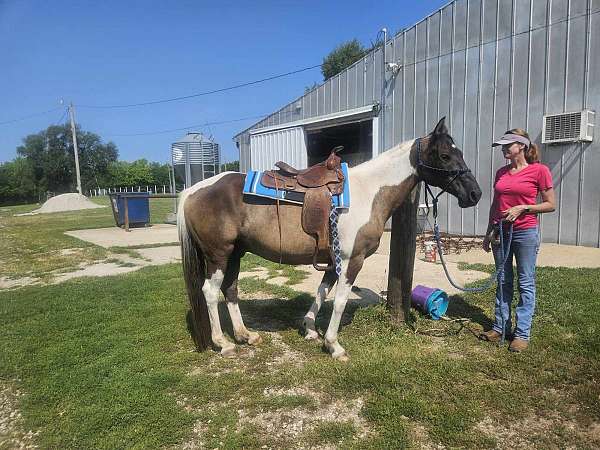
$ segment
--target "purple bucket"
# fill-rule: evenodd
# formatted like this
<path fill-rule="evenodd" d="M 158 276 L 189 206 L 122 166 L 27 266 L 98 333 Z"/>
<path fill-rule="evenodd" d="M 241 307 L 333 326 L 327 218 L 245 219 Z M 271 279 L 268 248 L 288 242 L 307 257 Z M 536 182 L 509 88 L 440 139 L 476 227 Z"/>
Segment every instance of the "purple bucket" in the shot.
<path fill-rule="evenodd" d="M 413 306 L 421 310 L 425 313 L 430 315 L 433 320 L 438 320 L 446 313 L 448 306 L 448 295 L 442 290 L 421 285 L 417 285 L 413 290 L 411 296 L 411 301 Z"/>

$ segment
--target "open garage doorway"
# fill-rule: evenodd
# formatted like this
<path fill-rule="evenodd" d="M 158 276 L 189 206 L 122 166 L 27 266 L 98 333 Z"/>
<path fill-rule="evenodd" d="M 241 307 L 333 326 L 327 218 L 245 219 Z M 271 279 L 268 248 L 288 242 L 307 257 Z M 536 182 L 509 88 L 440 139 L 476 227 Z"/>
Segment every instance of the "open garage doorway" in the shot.
<path fill-rule="evenodd" d="M 307 151 L 308 167 L 327 159 L 332 149 L 338 146 L 343 146 L 344 148 L 338 155 L 351 167 L 355 166 L 372 158 L 374 145 L 373 132 L 373 119 L 318 128 L 316 127 L 305 127 Z"/>

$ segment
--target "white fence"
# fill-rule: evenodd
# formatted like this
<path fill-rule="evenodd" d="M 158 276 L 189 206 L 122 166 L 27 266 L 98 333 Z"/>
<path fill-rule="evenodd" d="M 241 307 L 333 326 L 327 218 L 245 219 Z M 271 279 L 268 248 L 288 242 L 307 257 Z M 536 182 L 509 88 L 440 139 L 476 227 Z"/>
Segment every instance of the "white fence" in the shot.
<path fill-rule="evenodd" d="M 101 196 L 108 195 L 114 193 L 139 192 L 149 192 L 155 194 L 160 194 L 173 193 L 172 190 L 173 190 L 172 186 L 164 185 L 147 185 L 145 186 L 134 186 L 120 187 L 104 188 L 90 189 L 88 192 L 88 196 L 92 197 L 97 196 Z"/>

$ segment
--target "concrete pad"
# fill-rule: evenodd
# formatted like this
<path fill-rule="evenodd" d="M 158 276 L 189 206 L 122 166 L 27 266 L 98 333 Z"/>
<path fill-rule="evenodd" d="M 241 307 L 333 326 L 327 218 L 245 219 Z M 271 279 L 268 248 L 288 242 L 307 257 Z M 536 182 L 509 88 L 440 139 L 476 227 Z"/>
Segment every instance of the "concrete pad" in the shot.
<path fill-rule="evenodd" d="M 600 248 L 596 248 L 546 243 L 541 243 L 540 250 L 538 256 L 537 263 L 538 267 L 600 268 Z M 481 249 L 474 249 L 457 254 L 444 255 L 446 261 L 455 263 L 462 262 L 473 264 L 479 263 L 484 264 L 493 265 L 494 261 L 491 253 L 487 253 Z M 382 237 L 379 249 L 376 253 L 389 255 L 389 249 L 391 233 L 386 231 Z M 424 260 L 424 255 L 417 247 L 417 259 Z"/>
<path fill-rule="evenodd" d="M 180 250 L 179 246 L 163 246 L 159 247 L 135 250 L 145 259 L 134 258 L 126 254 L 114 254 L 113 256 L 125 265 L 112 262 L 99 262 L 91 264 L 83 264 L 76 270 L 56 275 L 52 281 L 52 284 L 60 283 L 73 278 L 109 276 L 133 272 L 145 267 L 179 262 L 181 258 Z"/>
<path fill-rule="evenodd" d="M 158 265 L 165 264 L 176 263 L 181 261 L 181 250 L 179 246 L 167 246 L 138 249 L 134 250 L 137 252 L 144 258 L 150 261 L 150 265 Z"/>
<path fill-rule="evenodd" d="M 600 268 L 600 249 L 587 247 L 543 243 L 540 247 L 537 260 L 537 266 L 542 267 L 594 268 Z M 481 249 L 476 249 L 463 253 L 444 256 L 446 261 L 490 264 L 494 264 L 492 253 L 487 253 Z"/>
<path fill-rule="evenodd" d="M 240 272 L 238 276 L 238 279 L 250 278 L 256 278 L 260 280 L 267 280 L 269 277 L 269 270 L 265 268 L 259 267 L 251 270 L 250 271 Z"/>
<path fill-rule="evenodd" d="M 115 246 L 120 247 L 126 247 L 142 245 L 171 243 L 178 244 L 178 239 L 177 228 L 175 225 L 163 224 L 157 224 L 149 227 L 131 228 L 129 232 L 117 227 L 94 229 L 79 230 L 64 232 L 68 235 L 94 244 L 106 248 Z"/>
<path fill-rule="evenodd" d="M 108 248 L 112 246 L 125 247 L 139 245 L 174 243 L 178 242 L 176 226 L 163 224 L 145 228 L 135 228 L 129 233 L 117 227 L 98 229 L 72 231 L 65 234 Z M 387 277 L 389 256 L 390 232 L 386 232 L 382 237 L 380 247 L 374 255 L 366 259 L 362 269 L 357 278 L 355 285 L 358 289 L 354 289 L 349 298 L 362 304 L 377 303 L 382 300 L 381 293 L 387 290 Z M 542 244 L 538 260 L 538 266 L 589 267 L 600 267 L 600 249 L 552 244 Z M 94 267 L 66 277 L 107 274 L 112 273 L 126 273 L 144 266 L 180 262 L 179 245 L 140 249 L 136 250 L 148 261 L 135 260 L 136 267 Z M 459 262 L 493 264 L 493 257 L 481 249 L 455 254 L 447 255 L 448 268 L 455 282 L 461 286 L 474 281 L 488 278 L 489 274 L 477 271 L 462 271 L 458 269 Z M 442 289 L 451 295 L 459 292 L 447 280 L 440 262 L 432 263 L 424 261 L 424 255 L 418 251 L 416 256 L 413 286 L 419 284 Z M 310 266 L 299 266 L 309 274 L 301 283 L 292 286 L 293 289 L 314 295 L 323 275 Z M 268 270 L 264 269 L 240 274 L 240 278 L 254 275 L 260 279 L 268 278 Z M 284 283 L 285 279 L 273 278 L 270 283 Z M 119 255 L 122 260 L 127 255 Z M 329 298 L 335 294 L 333 290 Z"/>
<path fill-rule="evenodd" d="M 121 266 L 115 263 L 97 263 L 85 266 L 78 270 L 57 275 L 52 281 L 52 284 L 57 284 L 71 279 L 83 277 L 97 277 L 110 276 L 132 272 L 140 269 L 143 266 Z"/>
<path fill-rule="evenodd" d="M 389 255 L 376 253 L 365 260 L 362 270 L 359 273 L 355 285 L 360 290 L 355 290 L 350 294 L 349 299 L 377 302 L 381 297 L 382 291 L 387 291 Z M 441 289 L 450 294 L 460 293 L 457 289 L 453 288 L 447 280 L 441 265 L 426 262 L 416 259 L 413 277 L 413 286 L 420 284 Z M 447 265 L 455 282 L 461 285 L 489 277 L 488 273 L 477 271 L 459 271 L 457 263 L 451 263 Z M 302 266 L 310 275 L 300 283 L 291 288 L 314 295 L 323 275 L 322 272 L 317 272 L 310 266 Z M 335 292 L 331 292 L 329 297 L 333 296 Z"/>

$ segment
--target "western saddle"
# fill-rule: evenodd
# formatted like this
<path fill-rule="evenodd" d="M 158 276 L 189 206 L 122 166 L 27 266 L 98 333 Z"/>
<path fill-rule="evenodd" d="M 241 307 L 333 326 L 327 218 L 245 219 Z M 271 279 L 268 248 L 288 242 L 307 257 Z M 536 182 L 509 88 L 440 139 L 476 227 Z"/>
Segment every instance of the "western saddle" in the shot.
<path fill-rule="evenodd" d="M 324 271 L 333 269 L 333 263 L 326 266 L 319 265 L 317 261 L 318 255 L 324 251 L 328 251 L 333 262 L 329 240 L 329 217 L 332 206 L 331 196 L 341 194 L 344 186 L 344 177 L 341 167 L 341 160 L 337 153 L 344 148 L 340 146 L 333 149 L 326 160 L 303 170 L 296 169 L 282 161 L 276 163 L 277 170 L 265 171 L 262 176 L 261 182 L 264 186 L 278 190 L 286 190 L 289 198 L 298 201 L 302 201 L 302 218 L 301 222 L 303 230 L 315 239 L 315 250 L 313 254 L 313 266 L 318 270 Z M 279 222 L 280 238 L 280 255 L 281 253 L 281 228 Z M 279 220 L 279 200 L 277 200 L 278 222 Z"/>

